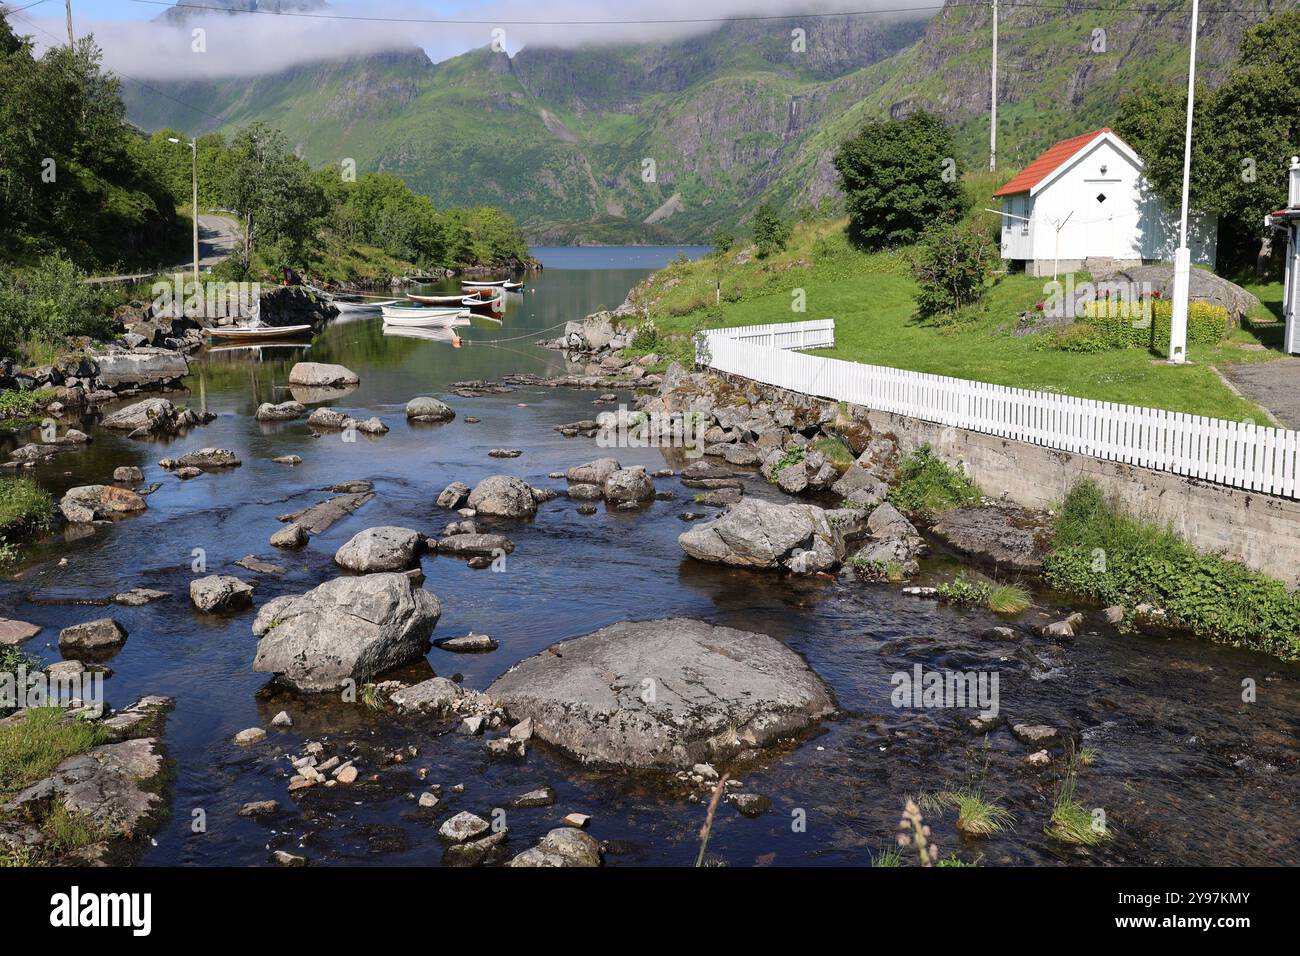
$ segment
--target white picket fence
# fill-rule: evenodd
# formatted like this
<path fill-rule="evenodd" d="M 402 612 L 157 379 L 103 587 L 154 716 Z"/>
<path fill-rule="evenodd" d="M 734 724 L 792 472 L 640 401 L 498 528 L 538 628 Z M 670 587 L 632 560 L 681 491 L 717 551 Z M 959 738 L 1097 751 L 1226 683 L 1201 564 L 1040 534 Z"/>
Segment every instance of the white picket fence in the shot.
<path fill-rule="evenodd" d="M 1290 498 L 1300 497 L 1300 433 L 1290 430 L 1048 393 L 798 353 L 798 349 L 834 346 L 834 319 L 812 321 L 706 331 L 697 344 L 697 361 L 714 369 L 789 390 L 1015 440 Z"/>

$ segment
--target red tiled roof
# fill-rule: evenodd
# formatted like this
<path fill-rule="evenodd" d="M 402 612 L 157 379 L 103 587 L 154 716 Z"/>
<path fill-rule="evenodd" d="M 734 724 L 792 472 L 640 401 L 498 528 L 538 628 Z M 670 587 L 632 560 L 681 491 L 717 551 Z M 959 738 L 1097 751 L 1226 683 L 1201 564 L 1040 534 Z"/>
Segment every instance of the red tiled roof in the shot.
<path fill-rule="evenodd" d="M 1101 133 L 1112 133 L 1109 127 L 1096 130 L 1057 142 L 1028 165 L 1005 185 L 994 193 L 994 197 L 1028 192 L 1049 176 Z"/>

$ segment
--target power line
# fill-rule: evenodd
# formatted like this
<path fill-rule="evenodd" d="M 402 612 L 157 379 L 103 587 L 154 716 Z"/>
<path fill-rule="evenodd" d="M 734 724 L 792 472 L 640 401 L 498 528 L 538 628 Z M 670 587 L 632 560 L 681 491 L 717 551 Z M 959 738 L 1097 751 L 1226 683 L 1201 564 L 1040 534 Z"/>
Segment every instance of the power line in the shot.
<path fill-rule="evenodd" d="M 205 109 L 179 99 L 143 81 L 115 70 L 117 76 L 130 81 L 155 94 L 196 112 L 200 113 L 223 124 L 226 122 L 226 118 Z M 37 30 L 52 40 L 61 43 L 58 37 L 46 30 L 28 17 L 22 17 L 23 21 L 29 26 Z M 10 13 L 15 13 L 19 11 L 5 11 L 6 15 Z M 45 2 L 45 0 L 38 0 L 38 2 Z"/>
<path fill-rule="evenodd" d="M 825 19 L 900 14 L 956 8 L 984 8 L 989 6 L 988 0 L 975 0 L 915 6 L 832 12 L 811 12 L 780 14 L 742 14 L 708 17 L 650 18 L 640 19 L 541 19 L 418 17 L 403 17 L 299 11 L 254 10 L 233 10 L 215 5 L 165 0 L 130 0 L 135 3 L 181 10 L 322 20 L 403 24 L 490 26 L 620 26 L 684 25 L 736 22 L 787 21 L 806 19 Z M 1159 14 L 1190 11 L 1185 3 L 1178 2 L 1159 5 L 1115 3 L 1046 3 L 1035 0 L 1005 0 L 1004 6 L 1083 12 L 1133 12 Z M 1205 13 L 1275 13 L 1278 9 L 1267 6 L 1245 7 L 1226 5 L 1202 8 Z"/>
<path fill-rule="evenodd" d="M 48 0 L 35 0 L 35 2 L 13 9 L 9 9 L 4 7 L 0 7 L 0 15 L 6 15 L 15 14 L 31 8 L 47 1 Z"/>

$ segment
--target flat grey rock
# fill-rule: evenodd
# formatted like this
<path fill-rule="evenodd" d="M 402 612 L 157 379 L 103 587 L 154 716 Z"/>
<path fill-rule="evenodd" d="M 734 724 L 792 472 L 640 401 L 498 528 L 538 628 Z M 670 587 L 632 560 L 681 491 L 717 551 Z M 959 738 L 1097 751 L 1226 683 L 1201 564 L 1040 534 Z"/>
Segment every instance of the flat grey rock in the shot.
<path fill-rule="evenodd" d="M 804 731 L 835 709 L 828 688 L 796 653 L 769 636 L 681 618 L 616 624 L 558 646 L 559 654 L 543 652 L 519 663 L 485 691 L 516 721 L 532 718 L 534 736 L 585 761 L 626 767 L 673 769 L 730 757 Z"/>

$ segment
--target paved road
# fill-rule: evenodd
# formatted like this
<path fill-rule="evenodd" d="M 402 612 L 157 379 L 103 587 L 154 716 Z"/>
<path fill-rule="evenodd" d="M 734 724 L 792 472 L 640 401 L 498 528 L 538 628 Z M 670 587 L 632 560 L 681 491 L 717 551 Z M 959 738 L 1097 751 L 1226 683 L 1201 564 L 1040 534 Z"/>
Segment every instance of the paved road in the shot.
<path fill-rule="evenodd" d="M 1236 387 L 1251 400 L 1266 408 L 1288 428 L 1300 428 L 1300 358 L 1286 358 L 1267 362 L 1231 364 L 1223 367 L 1223 371 Z"/>
<path fill-rule="evenodd" d="M 199 214 L 199 241 L 200 269 L 211 268 L 230 256 L 238 249 L 242 240 L 242 234 L 237 221 L 224 215 L 208 214 Z M 157 274 L 154 270 L 138 273 L 90 278 L 86 282 L 93 284 L 142 279 Z M 162 271 L 164 273 L 178 272 L 187 273 L 192 270 L 192 258 Z"/>

